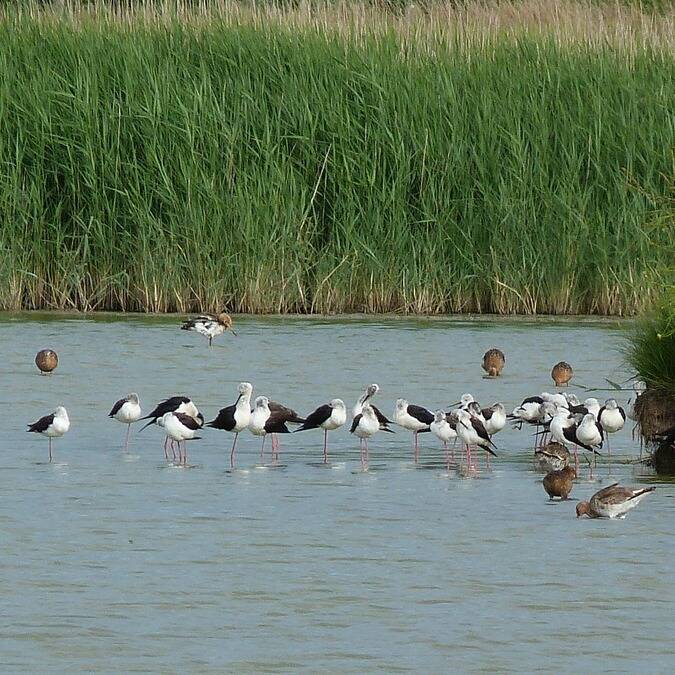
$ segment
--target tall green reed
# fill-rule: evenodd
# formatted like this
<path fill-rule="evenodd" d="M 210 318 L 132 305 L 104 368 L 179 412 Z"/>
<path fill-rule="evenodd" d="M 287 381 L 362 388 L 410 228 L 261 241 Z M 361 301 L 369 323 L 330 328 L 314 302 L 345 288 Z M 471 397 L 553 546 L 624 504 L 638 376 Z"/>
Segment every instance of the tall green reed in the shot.
<path fill-rule="evenodd" d="M 385 28 L 354 37 L 317 25 L 287 29 L 280 23 L 237 25 L 216 17 L 201 21 L 121 21 L 104 15 L 78 18 L 9 15 L 0 25 L 0 305 L 7 309 L 42 307 L 147 311 L 230 310 L 254 312 L 453 312 L 630 314 L 647 307 L 662 287 L 672 254 L 674 63 L 671 51 L 648 46 L 559 41 L 547 35 L 472 35 L 449 27 L 405 34 Z"/>

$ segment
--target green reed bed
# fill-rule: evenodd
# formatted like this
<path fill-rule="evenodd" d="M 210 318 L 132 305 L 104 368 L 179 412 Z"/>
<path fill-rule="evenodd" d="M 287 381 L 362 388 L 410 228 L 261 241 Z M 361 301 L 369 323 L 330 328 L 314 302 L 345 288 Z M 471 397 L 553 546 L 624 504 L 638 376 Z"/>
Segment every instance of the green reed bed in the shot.
<path fill-rule="evenodd" d="M 674 220 L 672 206 L 675 91 L 673 50 L 667 40 L 560 38 L 552 31 L 487 31 L 476 22 L 409 19 L 403 28 L 385 16 L 356 23 L 346 18 L 285 21 L 283 12 L 266 21 L 229 14 L 174 16 L 54 15 L 35 12 L 5 14 L 0 29 L 0 309 L 59 308 L 170 311 L 219 309 L 247 312 L 453 312 L 630 314 L 645 308 L 663 285 L 673 253 Z"/>

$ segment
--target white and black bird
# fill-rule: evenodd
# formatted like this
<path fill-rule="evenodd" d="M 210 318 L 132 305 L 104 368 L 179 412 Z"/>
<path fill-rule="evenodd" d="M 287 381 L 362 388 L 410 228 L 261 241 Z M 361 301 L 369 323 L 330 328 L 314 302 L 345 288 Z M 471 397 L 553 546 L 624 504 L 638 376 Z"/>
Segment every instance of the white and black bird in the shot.
<path fill-rule="evenodd" d="M 457 412 L 458 421 L 456 430 L 459 437 L 466 446 L 468 467 L 471 468 L 472 464 L 470 448 L 474 446 L 482 448 L 495 457 L 497 456 L 492 448 L 495 447 L 481 421 L 471 416 L 469 412 L 460 409 Z"/>
<path fill-rule="evenodd" d="M 591 448 L 597 457 L 596 448 L 601 448 L 603 444 L 604 436 L 602 427 L 595 416 L 591 413 L 586 413 L 576 429 L 576 436 L 582 445 Z"/>
<path fill-rule="evenodd" d="M 368 459 L 368 439 L 379 431 L 394 433 L 391 429 L 382 426 L 371 405 L 367 404 L 362 407 L 361 412 L 353 417 L 350 433 L 356 435 L 360 440 L 360 454 L 362 466 L 366 466 Z"/>
<path fill-rule="evenodd" d="M 39 433 L 48 437 L 49 441 L 49 462 L 52 463 L 52 439 L 63 436 L 70 429 L 70 421 L 66 409 L 62 406 L 58 406 L 53 413 L 42 417 L 34 423 L 28 425 L 27 432 Z"/>
<path fill-rule="evenodd" d="M 545 400 L 540 396 L 533 396 L 524 399 L 519 406 L 518 406 L 506 417 L 521 428 L 523 423 L 528 423 L 537 424 L 541 418 L 541 406 Z"/>
<path fill-rule="evenodd" d="M 162 418 L 168 412 L 174 412 L 187 414 L 194 419 L 203 423 L 203 416 L 194 403 L 189 397 L 179 395 L 170 397 L 162 401 L 147 415 L 141 418 L 143 420 L 149 420 L 139 431 L 139 432 L 154 424 L 163 427 Z M 170 439 L 173 448 L 173 438 L 167 433 L 164 444 L 164 449 L 165 459 L 168 459 L 167 447 Z"/>
<path fill-rule="evenodd" d="M 380 388 L 378 384 L 374 383 L 368 386 L 364 392 L 359 398 L 353 407 L 352 412 L 352 416 L 355 417 L 361 413 L 364 405 L 369 404 L 377 418 L 381 428 L 385 428 L 392 423 L 372 402 L 372 398 L 377 394 Z"/>
<path fill-rule="evenodd" d="M 276 434 L 291 432 L 287 425 L 288 423 L 301 424 L 306 420 L 299 416 L 297 412 L 292 409 L 270 400 L 264 396 L 258 396 L 255 401 L 255 406 L 251 414 L 248 430 L 255 435 L 262 436 L 260 459 L 264 459 L 264 447 L 266 436 L 271 433 L 272 439 L 272 458 L 278 457 L 279 442 Z"/>
<path fill-rule="evenodd" d="M 585 414 L 593 414 L 597 419 L 600 409 L 600 404 L 596 398 L 591 397 L 584 400 L 584 402 L 576 405 L 569 405 L 569 411 L 575 415 L 579 416 L 578 421 L 582 419 Z"/>
<path fill-rule="evenodd" d="M 208 338 L 210 348 L 211 345 L 214 337 L 221 335 L 228 329 L 236 336 L 236 332 L 232 328 L 233 323 L 232 319 L 228 313 L 222 312 L 215 316 L 207 315 L 201 315 L 187 320 L 181 325 L 181 329 L 196 332 Z"/>
<path fill-rule="evenodd" d="M 119 422 L 127 425 L 127 429 L 125 437 L 124 450 L 128 449 L 131 425 L 140 419 L 142 414 L 138 393 L 130 393 L 125 397 L 117 401 L 113 406 L 108 416 L 113 419 Z"/>
<path fill-rule="evenodd" d="M 458 419 L 456 413 L 447 413 L 441 409 L 434 412 L 434 419 L 430 426 L 430 430 L 443 444 L 445 452 L 446 466 L 449 470 L 450 460 L 448 452 L 448 442 L 453 440 L 453 462 L 454 460 L 454 444 L 457 438 L 456 426 Z"/>
<path fill-rule="evenodd" d="M 202 428 L 203 424 L 201 420 L 194 418 L 186 413 L 176 412 L 167 412 L 162 417 L 162 426 L 168 436 L 174 441 L 178 443 L 179 459 L 178 461 L 179 465 L 187 466 L 187 455 L 186 440 L 196 440 L 201 438 L 195 434 Z M 181 450 L 181 442 L 182 444 L 182 453 Z"/>
<path fill-rule="evenodd" d="M 308 416 L 299 428 L 295 429 L 296 432 L 319 428 L 323 429 L 324 433 L 323 453 L 324 463 L 328 463 L 327 438 L 327 433 L 341 427 L 346 423 L 347 415 L 345 404 L 341 399 L 336 398 L 331 400 L 328 404 L 321 405 Z"/>
<path fill-rule="evenodd" d="M 434 421 L 434 414 L 424 407 L 408 403 L 407 399 L 399 398 L 396 402 L 393 418 L 394 423 L 408 430 L 413 432 L 414 457 L 416 464 L 419 460 L 419 450 L 418 433 L 421 431 L 429 431 L 431 423 Z"/>
<path fill-rule="evenodd" d="M 605 405 L 599 410 L 597 418 L 600 425 L 606 436 L 608 455 L 611 454 L 609 434 L 615 433 L 621 430 L 624 426 L 626 418 L 626 414 L 623 408 L 619 406 L 615 398 L 610 398 L 605 401 Z"/>
<path fill-rule="evenodd" d="M 241 382 L 238 386 L 238 397 L 234 404 L 220 409 L 216 418 L 205 425 L 208 427 L 234 433 L 234 437 L 230 456 L 231 466 L 234 466 L 234 460 L 237 440 L 239 433 L 248 427 L 251 415 L 251 397 L 253 390 L 252 384 L 248 382 Z"/>
<path fill-rule="evenodd" d="M 486 430 L 491 437 L 501 431 L 504 427 L 507 421 L 505 408 L 503 404 L 499 403 L 496 403 L 491 406 L 481 409 L 482 416 Z"/>

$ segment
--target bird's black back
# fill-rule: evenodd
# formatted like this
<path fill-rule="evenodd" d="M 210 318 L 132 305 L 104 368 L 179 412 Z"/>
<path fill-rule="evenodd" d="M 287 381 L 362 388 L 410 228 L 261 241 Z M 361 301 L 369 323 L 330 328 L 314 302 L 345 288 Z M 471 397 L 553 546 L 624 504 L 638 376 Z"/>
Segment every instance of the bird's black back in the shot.
<path fill-rule="evenodd" d="M 28 425 L 27 432 L 34 432 L 41 433 L 47 430 L 49 426 L 53 423 L 55 415 L 53 414 L 49 414 L 41 418 L 34 423 Z"/>
<path fill-rule="evenodd" d="M 236 405 L 230 405 L 220 410 L 216 418 L 212 421 L 207 423 L 206 426 L 221 430 L 231 431 L 236 425 L 235 415 Z"/>
<path fill-rule="evenodd" d="M 317 428 L 331 417 L 332 409 L 330 405 L 326 404 L 320 406 L 309 415 L 307 417 L 302 425 L 295 431 L 299 431 Z"/>
<path fill-rule="evenodd" d="M 108 416 L 112 418 L 113 417 L 118 413 L 122 406 L 126 403 L 128 399 L 124 398 L 119 400 L 113 405 L 113 406 Z"/>

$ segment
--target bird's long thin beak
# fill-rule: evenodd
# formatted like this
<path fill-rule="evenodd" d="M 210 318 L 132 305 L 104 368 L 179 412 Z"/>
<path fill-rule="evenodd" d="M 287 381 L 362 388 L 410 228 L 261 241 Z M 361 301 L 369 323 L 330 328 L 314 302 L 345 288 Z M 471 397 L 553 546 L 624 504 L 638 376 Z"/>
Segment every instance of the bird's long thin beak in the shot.
<path fill-rule="evenodd" d="M 454 403 L 448 405 L 449 408 L 452 408 L 457 406 L 461 404 L 461 401 L 458 401 Z"/>

